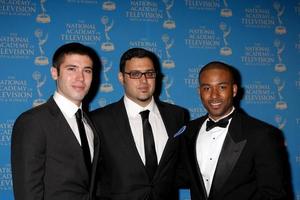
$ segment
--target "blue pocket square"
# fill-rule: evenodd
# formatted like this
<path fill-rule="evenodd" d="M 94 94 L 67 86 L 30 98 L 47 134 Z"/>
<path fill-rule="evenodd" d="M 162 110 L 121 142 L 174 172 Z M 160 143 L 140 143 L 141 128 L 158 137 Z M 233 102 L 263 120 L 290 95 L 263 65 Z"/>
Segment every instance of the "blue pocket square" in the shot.
<path fill-rule="evenodd" d="M 180 135 L 185 131 L 186 127 L 187 126 L 182 126 L 184 127 L 180 128 L 178 132 L 174 134 L 173 138 L 174 136 L 174 138 Z"/>

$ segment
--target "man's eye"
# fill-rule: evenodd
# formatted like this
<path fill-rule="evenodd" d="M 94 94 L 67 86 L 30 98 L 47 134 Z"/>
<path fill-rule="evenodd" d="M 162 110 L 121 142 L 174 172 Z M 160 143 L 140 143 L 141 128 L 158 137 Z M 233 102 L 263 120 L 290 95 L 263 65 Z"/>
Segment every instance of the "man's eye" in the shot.
<path fill-rule="evenodd" d="M 149 76 L 153 76 L 154 74 L 154 72 L 150 71 L 145 73 L 147 74 L 145 75 Z"/>
<path fill-rule="evenodd" d="M 225 85 L 221 85 L 220 88 L 221 90 L 225 90 L 227 87 Z"/>
<path fill-rule="evenodd" d="M 90 69 L 85 69 L 84 71 L 87 73 L 91 73 L 94 72 Z"/>
<path fill-rule="evenodd" d="M 75 71 L 76 68 L 74 67 L 68 67 L 67 70 L 70 71 Z"/>
<path fill-rule="evenodd" d="M 135 77 L 139 77 L 141 73 L 139 72 L 131 72 L 131 76 Z"/>
<path fill-rule="evenodd" d="M 202 87 L 202 89 L 206 91 L 209 90 L 209 87 Z"/>

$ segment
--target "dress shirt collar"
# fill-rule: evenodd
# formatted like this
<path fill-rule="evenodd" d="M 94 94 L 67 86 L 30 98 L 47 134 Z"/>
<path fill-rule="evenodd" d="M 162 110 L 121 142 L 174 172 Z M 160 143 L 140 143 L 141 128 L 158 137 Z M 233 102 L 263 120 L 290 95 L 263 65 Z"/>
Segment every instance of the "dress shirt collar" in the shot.
<path fill-rule="evenodd" d="M 235 107 L 233 107 L 231 111 L 229 111 L 231 112 L 217 120 L 215 120 L 209 117 L 209 116 L 208 114 L 208 119 L 210 119 L 215 122 L 219 121 L 225 118 L 233 113 L 235 109 Z M 207 121 L 207 120 L 206 119 L 206 121 Z"/>
<path fill-rule="evenodd" d="M 55 92 L 53 96 L 53 97 L 56 103 L 60 109 L 64 114 L 70 118 L 74 117 L 74 116 L 78 109 L 82 107 L 82 105 L 81 103 L 79 107 L 72 102 L 68 99 L 56 91 Z"/>
<path fill-rule="evenodd" d="M 147 110 L 151 111 L 150 112 L 150 113 L 152 112 L 156 113 L 158 110 L 155 103 L 154 99 L 152 96 L 151 102 L 145 107 L 143 107 L 139 105 L 130 99 L 125 95 L 124 96 L 124 102 L 127 112 L 130 117 L 134 117 L 134 118 L 140 115 L 139 113 L 142 111 Z"/>

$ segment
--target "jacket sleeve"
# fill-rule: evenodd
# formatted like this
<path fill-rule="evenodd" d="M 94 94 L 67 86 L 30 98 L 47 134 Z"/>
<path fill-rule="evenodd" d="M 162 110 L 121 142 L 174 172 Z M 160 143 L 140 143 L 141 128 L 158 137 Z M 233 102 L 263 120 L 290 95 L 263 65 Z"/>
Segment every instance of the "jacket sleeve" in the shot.
<path fill-rule="evenodd" d="M 258 188 L 255 199 L 286 199 L 286 191 L 284 186 L 284 182 L 283 155 L 282 153 L 284 149 L 283 141 L 280 141 L 279 134 L 275 128 L 271 127 L 266 130 L 266 133 L 260 134 L 260 138 L 257 142 L 257 149 L 255 157 L 255 171 L 257 179 L 257 186 Z"/>
<path fill-rule="evenodd" d="M 13 187 L 15 200 L 42 200 L 44 195 L 44 186 L 43 181 L 45 165 L 45 137 L 42 129 L 36 118 L 29 114 L 22 114 L 16 121 L 14 125 L 12 133 L 11 154 L 11 163 L 12 171 Z"/>

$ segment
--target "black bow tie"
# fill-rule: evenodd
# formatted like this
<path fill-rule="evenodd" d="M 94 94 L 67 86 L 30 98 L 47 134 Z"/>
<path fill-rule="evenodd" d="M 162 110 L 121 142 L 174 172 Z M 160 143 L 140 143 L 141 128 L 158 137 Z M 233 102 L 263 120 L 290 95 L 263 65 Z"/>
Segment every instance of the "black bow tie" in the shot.
<path fill-rule="evenodd" d="M 208 120 L 206 124 L 206 131 L 208 131 L 216 127 L 220 127 L 225 128 L 227 125 L 229 121 L 230 118 L 231 120 L 233 113 L 228 116 L 216 122 L 215 122 L 211 119 Z"/>

